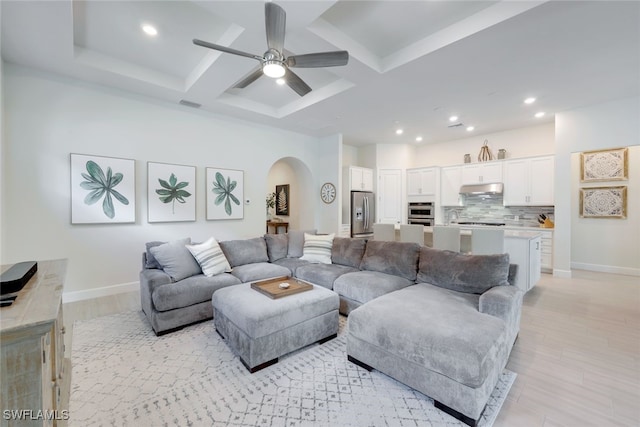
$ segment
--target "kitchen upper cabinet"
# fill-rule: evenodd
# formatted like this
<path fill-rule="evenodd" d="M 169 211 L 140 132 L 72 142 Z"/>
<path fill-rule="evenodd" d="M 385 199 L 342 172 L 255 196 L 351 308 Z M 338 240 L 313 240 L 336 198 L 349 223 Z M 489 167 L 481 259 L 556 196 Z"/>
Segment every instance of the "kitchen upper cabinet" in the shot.
<path fill-rule="evenodd" d="M 549 206 L 554 205 L 554 156 L 547 156 L 543 157 L 527 158 L 504 161 L 504 206 Z"/>
<path fill-rule="evenodd" d="M 409 169 L 407 171 L 407 196 L 413 196 L 436 195 L 438 184 L 439 171 L 437 167 L 429 167 L 431 168 Z"/>
<path fill-rule="evenodd" d="M 349 189 L 352 191 L 373 191 L 373 170 L 365 168 L 357 167 L 349 167 Z"/>
<path fill-rule="evenodd" d="M 471 184 L 486 183 L 503 182 L 503 161 L 497 161 L 495 162 L 468 164 L 462 166 L 462 185 Z"/>
<path fill-rule="evenodd" d="M 461 203 L 459 192 L 462 184 L 462 166 L 453 166 L 451 167 L 445 167 L 441 169 L 441 187 L 440 202 L 441 206 L 459 206 Z"/>

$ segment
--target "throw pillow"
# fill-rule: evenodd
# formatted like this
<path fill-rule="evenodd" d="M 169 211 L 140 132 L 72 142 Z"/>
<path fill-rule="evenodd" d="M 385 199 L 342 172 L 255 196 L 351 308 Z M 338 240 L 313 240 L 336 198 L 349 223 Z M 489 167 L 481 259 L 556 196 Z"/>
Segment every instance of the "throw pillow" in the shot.
<path fill-rule="evenodd" d="M 202 244 L 186 245 L 186 247 L 196 260 L 200 266 L 205 276 L 209 277 L 226 272 L 230 272 L 231 270 L 229 263 L 215 238 L 212 237 Z"/>
<path fill-rule="evenodd" d="M 481 294 L 495 286 L 509 285 L 508 279 L 510 267 L 508 254 L 482 255 L 467 255 L 452 251 L 435 249 L 424 246 L 420 249 L 419 267 L 417 278 L 417 283 L 424 282 L 443 288 L 466 293 Z"/>
<path fill-rule="evenodd" d="M 331 253 L 333 241 L 335 234 L 333 233 L 326 235 L 317 235 L 305 233 L 304 237 L 303 256 L 299 259 L 314 263 L 331 264 Z"/>
<path fill-rule="evenodd" d="M 153 241 L 145 243 L 146 250 L 145 268 L 150 269 L 162 269 L 162 267 L 157 261 L 149 249 L 168 242 L 158 241 Z"/>
<path fill-rule="evenodd" d="M 154 247 L 150 248 L 151 252 L 164 271 L 175 281 L 178 281 L 191 276 L 202 273 L 202 271 L 199 265 L 191 253 L 185 246 L 191 243 L 191 239 L 187 238 L 170 242 Z"/>

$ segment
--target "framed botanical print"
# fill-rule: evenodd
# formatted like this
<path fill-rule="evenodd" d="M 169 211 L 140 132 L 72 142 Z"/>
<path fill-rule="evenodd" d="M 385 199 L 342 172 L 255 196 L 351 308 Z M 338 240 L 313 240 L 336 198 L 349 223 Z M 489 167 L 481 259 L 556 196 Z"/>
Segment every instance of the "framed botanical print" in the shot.
<path fill-rule="evenodd" d="M 613 149 L 590 151 L 581 153 L 581 182 L 611 181 L 628 179 L 628 148 Z"/>
<path fill-rule="evenodd" d="M 148 162 L 147 166 L 148 172 L 147 200 L 148 206 L 148 222 L 167 222 L 196 221 L 196 167 L 162 163 Z"/>
<path fill-rule="evenodd" d="M 242 170 L 237 170 L 214 168 L 206 168 L 206 216 L 207 220 L 233 219 L 243 219 L 244 215 L 244 198 L 243 189 L 244 183 Z"/>
<path fill-rule="evenodd" d="M 290 187 L 289 183 L 284 185 L 276 185 L 276 190 L 275 192 L 276 196 L 275 203 L 276 211 L 276 215 L 286 216 L 290 216 L 290 212 L 289 205 L 290 207 L 289 192 Z"/>
<path fill-rule="evenodd" d="M 622 219 L 626 218 L 627 204 L 627 186 L 617 186 L 615 187 L 589 187 L 580 189 L 580 198 L 579 202 L 580 216 L 584 218 L 617 218 Z"/>
<path fill-rule="evenodd" d="M 72 153 L 70 157 L 71 163 L 71 224 L 126 223 L 135 223 L 135 160 Z"/>

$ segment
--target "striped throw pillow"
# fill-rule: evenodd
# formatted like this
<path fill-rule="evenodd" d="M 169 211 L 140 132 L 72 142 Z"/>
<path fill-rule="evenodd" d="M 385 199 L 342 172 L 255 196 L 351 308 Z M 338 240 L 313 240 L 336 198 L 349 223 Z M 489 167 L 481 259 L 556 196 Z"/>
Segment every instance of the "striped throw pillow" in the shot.
<path fill-rule="evenodd" d="M 194 245 L 186 245 L 186 247 L 194 257 L 200 266 L 205 276 L 210 277 L 225 272 L 230 272 L 231 268 L 229 263 L 215 238 L 212 237 L 203 243 Z"/>
<path fill-rule="evenodd" d="M 304 237 L 303 256 L 299 259 L 308 261 L 312 263 L 316 263 L 331 264 L 331 255 L 333 240 L 335 235 L 334 233 L 326 235 L 317 235 L 305 233 Z"/>

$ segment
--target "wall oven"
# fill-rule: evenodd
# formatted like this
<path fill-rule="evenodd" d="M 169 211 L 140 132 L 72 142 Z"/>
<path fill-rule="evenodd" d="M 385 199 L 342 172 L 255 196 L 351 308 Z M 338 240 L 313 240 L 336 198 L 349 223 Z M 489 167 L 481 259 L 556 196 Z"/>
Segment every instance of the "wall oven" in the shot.
<path fill-rule="evenodd" d="M 418 224 L 426 226 L 434 226 L 434 206 L 433 202 L 410 202 L 408 205 L 408 224 Z"/>

